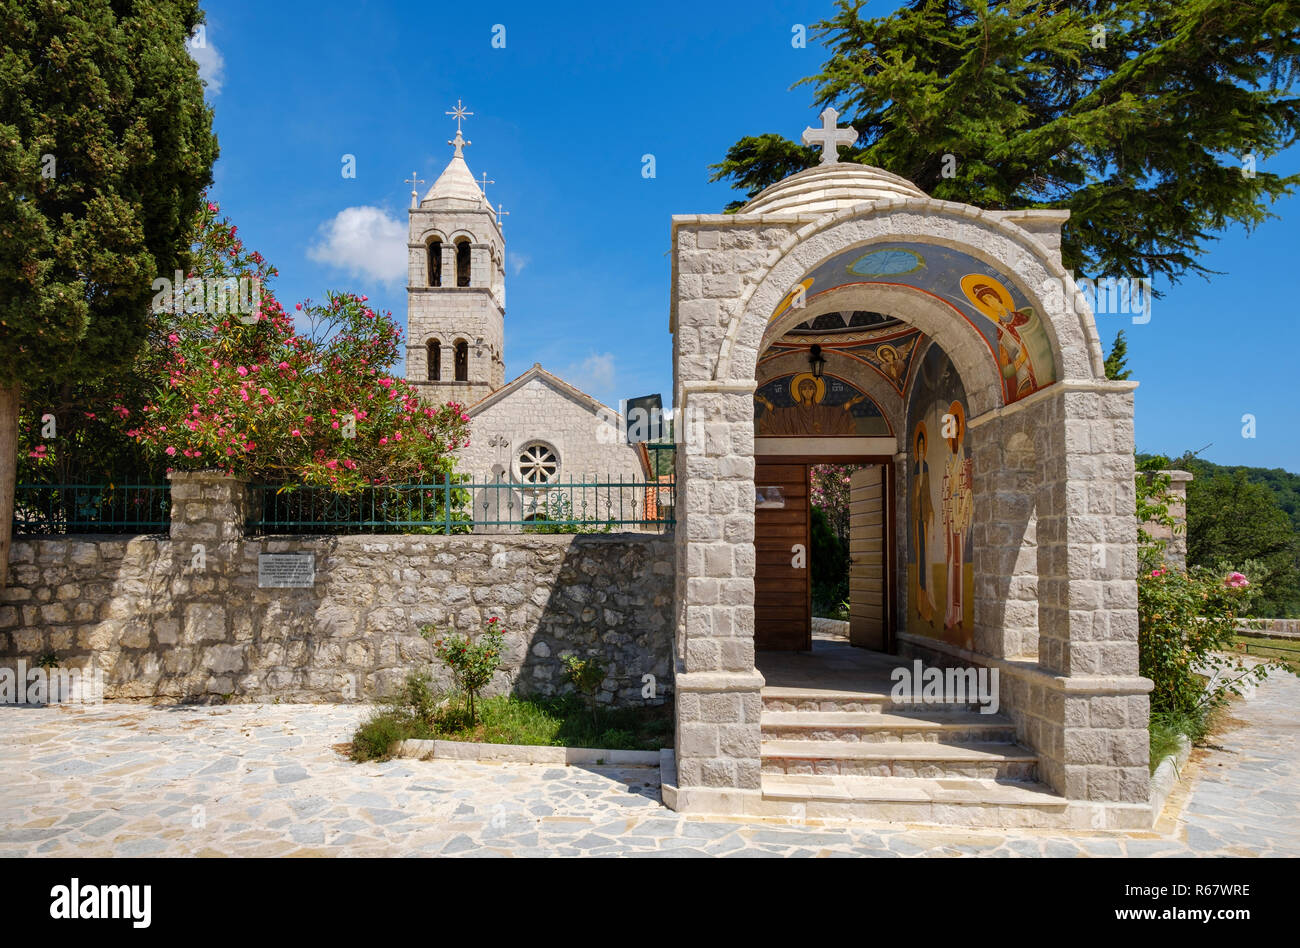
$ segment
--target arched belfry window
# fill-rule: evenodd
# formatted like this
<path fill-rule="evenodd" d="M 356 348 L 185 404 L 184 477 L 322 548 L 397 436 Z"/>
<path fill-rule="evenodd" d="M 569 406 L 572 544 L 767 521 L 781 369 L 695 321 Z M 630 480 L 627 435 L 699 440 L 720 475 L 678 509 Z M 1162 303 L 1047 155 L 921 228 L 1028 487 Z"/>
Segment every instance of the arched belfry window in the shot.
<path fill-rule="evenodd" d="M 442 285 L 442 241 L 434 240 L 428 244 L 428 285 L 437 287 Z"/>
<path fill-rule="evenodd" d="M 456 242 L 456 286 L 461 287 L 470 287 L 470 243 L 466 238 Z"/>
<path fill-rule="evenodd" d="M 441 343 L 437 340 L 430 340 L 427 344 L 427 358 L 428 380 L 437 381 L 441 379 Z"/>
<path fill-rule="evenodd" d="M 454 352 L 454 367 L 455 381 L 468 381 L 468 344 L 465 340 L 456 341 Z"/>

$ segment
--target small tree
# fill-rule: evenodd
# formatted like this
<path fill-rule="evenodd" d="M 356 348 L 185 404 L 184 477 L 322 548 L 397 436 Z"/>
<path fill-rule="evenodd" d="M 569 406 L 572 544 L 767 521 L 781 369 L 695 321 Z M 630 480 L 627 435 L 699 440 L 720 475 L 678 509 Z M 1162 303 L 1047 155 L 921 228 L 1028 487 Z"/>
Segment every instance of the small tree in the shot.
<path fill-rule="evenodd" d="M 457 690 L 467 697 L 470 725 L 477 723 L 477 699 L 482 690 L 490 683 L 502 660 L 503 634 L 498 617 L 491 617 L 476 640 L 455 634 L 439 636 L 432 624 L 421 629 L 421 635 L 432 642 L 435 654 L 450 670 Z"/>
<path fill-rule="evenodd" d="M 1118 330 L 1113 346 L 1104 364 L 1106 378 L 1112 380 L 1129 380 L 1132 373 L 1127 367 L 1127 345 L 1124 330 Z"/>
<path fill-rule="evenodd" d="M 566 673 L 569 680 L 581 694 L 585 696 L 592 714 L 593 727 L 599 728 L 597 699 L 600 686 L 606 676 L 606 670 L 603 664 L 593 657 L 583 659 L 570 655 L 565 658 Z"/>
<path fill-rule="evenodd" d="M 20 2 L 0 7 L 0 216 L 0 587 L 6 582 L 13 509 L 20 413 L 26 404 L 37 418 L 53 410 L 39 402 L 65 385 L 112 376 L 129 364 L 148 334 L 151 281 L 185 263 L 188 225 L 210 180 L 217 148 L 198 70 L 185 45 L 203 15 L 196 0 L 80 0 L 76 3 Z"/>

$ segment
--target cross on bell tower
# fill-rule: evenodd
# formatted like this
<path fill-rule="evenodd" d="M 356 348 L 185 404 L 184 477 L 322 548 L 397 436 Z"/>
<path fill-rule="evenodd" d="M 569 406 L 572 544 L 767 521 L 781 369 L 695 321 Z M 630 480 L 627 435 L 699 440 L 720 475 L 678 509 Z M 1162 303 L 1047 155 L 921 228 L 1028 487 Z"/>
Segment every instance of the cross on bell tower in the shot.
<path fill-rule="evenodd" d="M 839 114 L 833 107 L 827 107 L 821 114 L 822 125 L 820 129 L 809 127 L 803 131 L 802 140 L 805 145 L 814 145 L 822 147 L 820 164 L 833 164 L 839 162 L 838 147 L 852 145 L 858 138 L 858 132 L 850 126 L 842 129 L 836 127 Z"/>

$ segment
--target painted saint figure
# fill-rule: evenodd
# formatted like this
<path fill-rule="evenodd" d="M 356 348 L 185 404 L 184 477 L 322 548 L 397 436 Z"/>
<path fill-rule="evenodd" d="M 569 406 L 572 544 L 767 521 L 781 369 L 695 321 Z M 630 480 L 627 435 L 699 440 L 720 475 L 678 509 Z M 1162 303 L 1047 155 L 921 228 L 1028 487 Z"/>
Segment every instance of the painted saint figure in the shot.
<path fill-rule="evenodd" d="M 819 437 L 857 434 L 857 423 L 851 411 L 852 407 L 868 398 L 863 393 L 839 405 L 823 405 L 826 392 L 825 380 L 803 372 L 792 379 L 791 390 L 795 403 L 788 406 L 778 406 L 764 396 L 756 394 L 755 399 L 767 409 L 758 422 L 758 434 L 766 436 L 806 436 Z"/>
<path fill-rule="evenodd" d="M 1031 306 L 1016 310 L 1009 290 L 999 280 L 980 274 L 969 274 L 961 279 L 961 288 L 972 305 L 997 325 L 999 371 L 1002 377 L 1005 402 L 1009 404 L 1052 382 L 1054 373 L 1050 351 L 1046 346 L 1041 322 Z"/>
<path fill-rule="evenodd" d="M 965 412 L 960 402 L 953 401 L 944 420 L 946 441 L 949 447 L 941 489 L 942 518 L 945 542 L 945 561 L 947 572 L 947 605 L 944 626 L 949 629 L 960 627 L 964 621 L 964 550 L 966 537 L 973 521 L 973 463 L 964 450 Z"/>
<path fill-rule="evenodd" d="M 901 389 L 905 370 L 905 366 L 899 355 L 897 348 L 885 342 L 877 347 L 875 354 L 879 359 L 887 376 L 897 388 Z"/>
<path fill-rule="evenodd" d="M 929 562 L 927 554 L 927 537 L 934 518 L 934 514 L 928 464 L 926 460 L 927 436 L 924 422 L 917 422 L 913 440 L 912 496 L 910 502 L 914 547 L 916 551 L 916 582 L 913 596 L 919 617 L 933 625 L 936 610 L 929 588 Z"/>

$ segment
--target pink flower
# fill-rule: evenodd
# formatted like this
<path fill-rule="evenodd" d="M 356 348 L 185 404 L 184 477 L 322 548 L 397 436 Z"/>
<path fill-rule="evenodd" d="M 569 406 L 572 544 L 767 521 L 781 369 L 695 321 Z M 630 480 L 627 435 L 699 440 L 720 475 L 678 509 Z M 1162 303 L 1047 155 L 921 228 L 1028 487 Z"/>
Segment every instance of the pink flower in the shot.
<path fill-rule="evenodd" d="M 248 370 L 243 366 L 238 366 L 236 370 L 237 374 L 242 377 L 248 375 Z"/>
<path fill-rule="evenodd" d="M 264 388 L 259 388 L 259 395 L 263 396 L 267 396 L 269 393 L 268 389 Z"/>
<path fill-rule="evenodd" d="M 402 440 L 402 433 L 399 431 L 394 431 L 394 439 L 398 441 Z"/>
<path fill-rule="evenodd" d="M 300 436 L 300 430 L 298 429 L 293 429 L 291 432 L 291 436 L 297 437 Z"/>
<path fill-rule="evenodd" d="M 1152 570 L 1150 574 L 1152 578 L 1157 578 L 1164 575 L 1167 571 L 1162 567 Z"/>
<path fill-rule="evenodd" d="M 1243 588 L 1250 585 L 1249 581 L 1245 575 L 1235 571 L 1228 575 L 1224 584 L 1230 588 Z"/>
<path fill-rule="evenodd" d="M 165 452 L 168 456 L 173 456 L 176 454 L 176 450 L 174 446 L 168 446 Z"/>
<path fill-rule="evenodd" d="M 211 365 L 214 370 L 220 368 L 220 361 L 213 359 Z"/>
<path fill-rule="evenodd" d="M 180 341 L 178 334 L 172 333 L 168 335 L 168 341 L 174 344 Z"/>

